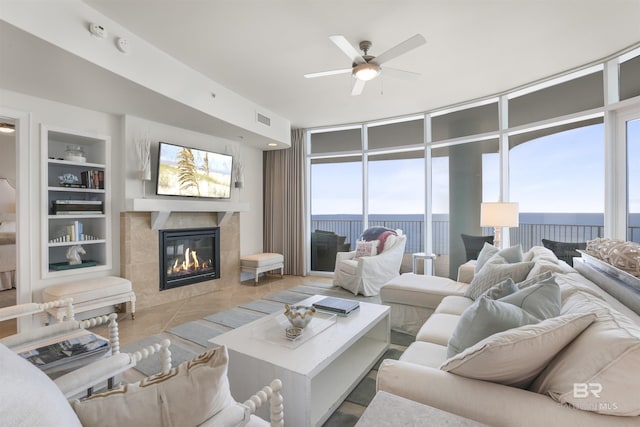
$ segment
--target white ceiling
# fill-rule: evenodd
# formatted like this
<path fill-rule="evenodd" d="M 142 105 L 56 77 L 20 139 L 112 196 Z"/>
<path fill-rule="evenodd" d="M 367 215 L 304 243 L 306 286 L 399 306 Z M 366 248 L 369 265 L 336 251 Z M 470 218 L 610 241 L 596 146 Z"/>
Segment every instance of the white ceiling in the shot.
<path fill-rule="evenodd" d="M 494 94 L 568 70 L 605 57 L 640 41 L 640 0 L 390 0 L 277 0 L 208 0 L 157 1 L 143 0 L 84 0 L 88 4 L 174 57 L 252 101 L 290 120 L 293 127 L 312 127 L 366 121 L 426 111 Z M 406 81 L 382 77 L 369 82 L 361 97 L 350 96 L 352 77 L 346 74 L 314 79 L 302 78 L 305 73 L 349 67 L 351 62 L 327 37 L 340 33 L 355 45 L 365 39 L 374 42 L 370 54 L 376 55 L 417 33 L 422 34 L 428 42 L 415 50 L 389 62 L 388 66 L 422 73 L 419 81 Z"/>

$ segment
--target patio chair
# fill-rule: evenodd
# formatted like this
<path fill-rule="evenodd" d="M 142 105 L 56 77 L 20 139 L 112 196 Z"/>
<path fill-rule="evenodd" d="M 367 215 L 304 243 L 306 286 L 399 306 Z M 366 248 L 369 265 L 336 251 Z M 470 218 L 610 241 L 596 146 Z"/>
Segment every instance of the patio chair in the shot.
<path fill-rule="evenodd" d="M 556 255 L 558 259 L 564 261 L 568 264 L 573 267 L 573 257 L 579 257 L 582 255 L 577 251 L 578 249 L 582 250 L 586 249 L 586 242 L 566 242 L 554 241 L 546 239 L 542 239 L 542 243 L 544 247 L 551 250 Z"/>
<path fill-rule="evenodd" d="M 477 257 L 485 243 L 494 244 L 494 235 L 482 236 L 475 236 L 473 235 L 461 234 L 462 239 L 465 247 L 466 255 L 466 261 L 477 259 Z"/>

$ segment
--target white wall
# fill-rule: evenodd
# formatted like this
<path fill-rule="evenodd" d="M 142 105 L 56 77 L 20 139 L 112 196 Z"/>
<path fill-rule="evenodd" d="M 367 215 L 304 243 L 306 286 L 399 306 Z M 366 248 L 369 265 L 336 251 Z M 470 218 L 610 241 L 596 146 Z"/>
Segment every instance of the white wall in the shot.
<path fill-rule="evenodd" d="M 90 62 L 151 90 L 218 119 L 263 138 L 269 139 L 290 147 L 290 125 L 289 121 L 241 96 L 190 68 L 84 3 L 79 1 L 48 1 L 34 2 L 18 0 L 3 0 L 3 6 L 0 10 L 0 19 Z M 105 27 L 108 33 L 107 39 L 99 39 L 89 34 L 88 27 L 89 22 L 98 23 Z M 130 53 L 125 55 L 117 49 L 115 40 L 118 36 L 127 39 L 132 47 Z M 271 126 L 265 126 L 256 120 L 257 112 L 267 116 L 271 119 Z"/>
<path fill-rule="evenodd" d="M 42 241 L 41 216 L 48 214 L 48 207 L 41 204 L 41 184 L 42 178 L 40 128 L 43 124 L 73 130 L 110 135 L 114 144 L 118 145 L 120 130 L 120 120 L 116 116 L 93 111 L 0 89 L 1 106 L 7 108 L 31 113 L 31 127 L 29 131 L 29 140 L 28 159 L 18 159 L 18 165 L 28 168 L 28 183 L 21 183 L 20 188 L 27 191 L 27 195 L 22 194 L 18 197 L 28 199 L 31 209 L 28 218 L 18 217 L 17 221 L 28 221 L 31 234 L 26 238 L 19 236 L 18 246 L 27 245 L 30 259 L 32 300 L 41 301 L 41 290 L 49 285 L 63 281 L 69 281 L 69 278 L 42 279 L 41 274 L 42 267 L 41 247 Z M 113 262 L 112 270 L 95 273 L 89 273 L 85 276 L 73 276 L 77 279 L 119 273 L 119 239 L 114 239 L 112 256 Z M 119 236 L 119 217 L 117 209 L 112 221 L 113 236 Z M 118 201 L 122 196 L 118 186 L 114 184 L 112 197 Z M 18 286 L 28 285 L 20 282 Z M 113 176 L 117 180 L 117 173 Z"/>
<path fill-rule="evenodd" d="M 240 202 L 249 203 L 250 211 L 240 213 L 240 246 L 242 255 L 263 251 L 263 232 L 262 151 L 242 144 L 240 141 L 233 141 L 127 115 L 123 118 L 124 140 L 124 150 L 118 150 L 117 155 L 121 156 L 118 162 L 126 167 L 121 174 L 124 178 L 124 198 L 120 210 L 126 210 L 126 200 L 143 197 L 150 198 L 167 199 L 167 197 L 156 196 L 155 192 L 158 146 L 159 141 L 222 153 L 237 154 L 244 167 L 244 186 L 241 190 L 233 188 L 229 202 Z M 151 142 L 151 180 L 145 184 L 145 195 L 142 194 L 143 187 L 141 181 L 136 177 L 137 165 L 137 159 L 135 151 L 135 139 L 147 134 Z"/>
<path fill-rule="evenodd" d="M 41 301 L 41 290 L 52 284 L 72 280 L 68 278 L 41 279 L 41 215 L 47 215 L 48 207 L 41 204 L 41 153 L 40 130 L 41 124 L 73 130 L 108 135 L 112 138 L 112 205 L 113 266 L 111 270 L 79 276 L 74 276 L 73 280 L 104 275 L 120 275 L 120 240 L 120 214 L 125 204 L 126 194 L 133 195 L 136 188 L 141 188 L 140 183 L 127 178 L 128 160 L 133 153 L 122 136 L 142 128 L 147 129 L 154 138 L 169 142 L 184 143 L 192 146 L 224 151 L 225 147 L 238 144 L 239 153 L 245 165 L 245 185 L 243 189 L 234 191 L 234 198 L 250 203 L 250 212 L 240 213 L 241 245 L 241 254 L 253 253 L 262 251 L 262 150 L 241 146 L 236 142 L 144 120 L 129 116 L 120 116 L 98 112 L 6 90 L 0 88 L 0 107 L 31 113 L 31 122 L 28 159 L 19 159 L 19 163 L 29 169 L 29 182 L 20 186 L 27 189 L 28 195 L 20 195 L 27 198 L 32 209 L 27 218 L 19 218 L 18 221 L 28 221 L 30 228 L 30 238 L 20 240 L 19 245 L 28 245 L 31 269 L 31 288 L 34 301 Z"/>

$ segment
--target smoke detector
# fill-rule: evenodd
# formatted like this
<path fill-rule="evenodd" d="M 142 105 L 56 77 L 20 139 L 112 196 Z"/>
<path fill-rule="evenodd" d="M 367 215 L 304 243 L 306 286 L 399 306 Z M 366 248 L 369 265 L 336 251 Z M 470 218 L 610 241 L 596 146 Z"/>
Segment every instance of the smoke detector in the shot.
<path fill-rule="evenodd" d="M 100 25 L 95 23 L 91 23 L 89 26 L 89 30 L 91 34 L 98 38 L 99 38 L 103 39 L 107 37 L 107 31 L 104 27 Z"/>

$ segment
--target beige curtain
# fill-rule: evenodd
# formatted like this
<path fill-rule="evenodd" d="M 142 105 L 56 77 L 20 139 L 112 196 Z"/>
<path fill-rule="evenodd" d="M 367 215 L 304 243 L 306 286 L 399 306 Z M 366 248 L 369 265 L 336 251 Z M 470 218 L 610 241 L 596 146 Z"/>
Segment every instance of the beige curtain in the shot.
<path fill-rule="evenodd" d="M 297 275 L 306 275 L 305 260 L 305 172 L 304 129 L 292 129 L 291 134 L 291 149 L 268 151 L 264 154 L 264 251 L 284 254 L 285 262 L 284 274 Z"/>

